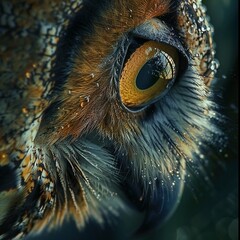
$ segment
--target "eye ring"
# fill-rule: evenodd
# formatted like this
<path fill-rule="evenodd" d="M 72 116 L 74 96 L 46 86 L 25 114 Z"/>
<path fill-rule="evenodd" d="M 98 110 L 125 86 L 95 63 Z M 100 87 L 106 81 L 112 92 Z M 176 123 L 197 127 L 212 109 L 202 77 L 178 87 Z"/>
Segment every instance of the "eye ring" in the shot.
<path fill-rule="evenodd" d="M 179 55 L 178 50 L 171 46 L 167 44 L 154 41 L 146 41 L 132 53 L 130 57 L 124 66 L 119 83 L 119 90 L 121 101 L 125 108 L 131 111 L 137 111 L 141 110 L 150 104 L 156 101 L 165 94 L 173 83 L 177 75 L 179 60 Z"/>

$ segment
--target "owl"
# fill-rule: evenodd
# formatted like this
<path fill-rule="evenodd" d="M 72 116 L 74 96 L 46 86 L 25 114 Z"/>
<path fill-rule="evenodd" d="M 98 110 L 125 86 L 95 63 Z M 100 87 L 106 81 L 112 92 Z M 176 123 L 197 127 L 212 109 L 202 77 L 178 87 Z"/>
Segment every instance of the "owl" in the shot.
<path fill-rule="evenodd" d="M 199 0 L 101 0 L 65 0 L 61 1 L 1 0 L 0 5 L 0 209 L 0 239 L 18 239 L 30 234 L 36 234 L 47 228 L 59 227 L 68 219 L 74 219 L 77 226 L 82 229 L 89 219 L 94 219 L 101 225 L 106 218 L 118 218 L 120 211 L 127 211 L 132 206 L 146 214 L 139 231 L 144 231 L 168 220 L 178 205 L 188 177 L 199 163 L 205 146 L 216 143 L 216 138 L 221 134 L 215 123 L 218 113 L 211 89 L 211 82 L 219 65 L 215 59 L 211 26 L 206 15 L 206 9 Z"/>

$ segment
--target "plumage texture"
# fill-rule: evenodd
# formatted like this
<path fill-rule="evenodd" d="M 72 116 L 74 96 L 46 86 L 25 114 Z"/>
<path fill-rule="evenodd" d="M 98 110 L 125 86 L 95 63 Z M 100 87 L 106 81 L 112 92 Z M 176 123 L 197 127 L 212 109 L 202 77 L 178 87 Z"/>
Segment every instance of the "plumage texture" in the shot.
<path fill-rule="evenodd" d="M 30 232 L 35 233 L 47 227 L 60 226 L 64 220 L 72 216 L 79 227 L 84 226 L 84 222 L 91 217 L 102 223 L 105 215 L 110 213 L 117 214 L 119 208 L 125 208 L 125 204 L 121 198 L 122 191 L 120 186 L 123 178 L 130 176 L 133 184 L 142 185 L 141 196 L 154 195 L 159 183 L 169 188 L 169 194 L 174 190 L 175 180 L 184 183 L 184 176 L 201 152 L 201 142 L 212 142 L 219 133 L 211 121 L 215 116 L 216 106 L 211 100 L 211 92 L 209 87 L 217 68 L 214 56 L 211 27 L 206 19 L 205 10 L 200 1 L 185 0 L 181 1 L 165 0 L 139 1 L 112 0 L 108 1 L 40 1 L 11 1 L 0 2 L 0 164 L 2 177 L 0 184 L 0 235 L 3 240 L 21 237 Z M 168 93 L 158 101 L 142 111 L 135 113 L 130 112 L 123 108 L 118 89 L 126 48 L 132 32 L 141 32 L 150 26 L 153 28 L 151 37 L 156 40 L 159 35 L 184 54 L 188 62 L 188 66 Z"/>

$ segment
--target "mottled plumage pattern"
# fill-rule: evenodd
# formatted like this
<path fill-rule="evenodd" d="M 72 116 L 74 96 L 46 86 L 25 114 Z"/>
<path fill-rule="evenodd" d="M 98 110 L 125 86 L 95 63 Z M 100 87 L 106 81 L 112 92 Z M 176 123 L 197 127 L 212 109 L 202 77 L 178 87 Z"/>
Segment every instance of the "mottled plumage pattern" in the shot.
<path fill-rule="evenodd" d="M 22 237 L 30 232 L 37 233 L 47 226 L 52 227 L 58 226 L 71 216 L 75 219 L 77 226 L 82 227 L 89 216 L 102 223 L 105 214 L 113 213 L 117 215 L 119 208 L 127 209 L 121 196 L 125 191 L 134 196 L 140 204 L 153 203 L 160 197 L 162 202 L 161 209 L 166 209 L 166 215 L 162 215 L 163 219 L 168 217 L 179 201 L 184 183 L 184 177 L 188 168 L 201 153 L 201 142 L 212 142 L 218 131 L 211 121 L 215 116 L 216 105 L 211 101 L 211 92 L 209 87 L 217 68 L 217 64 L 214 58 L 211 27 L 206 19 L 205 9 L 200 1 L 154 0 L 68 1 L 13 1 L 2 0 L 0 4 L 0 178 L 0 239 L 10 239 Z M 119 93 L 119 84 L 125 57 L 134 35 L 154 41 L 161 41 L 177 49 L 181 56 L 179 75 L 173 86 L 165 96 L 141 111 L 133 112 L 127 110 L 123 107 Z M 166 204 L 166 199 L 176 195 L 174 205 Z"/>

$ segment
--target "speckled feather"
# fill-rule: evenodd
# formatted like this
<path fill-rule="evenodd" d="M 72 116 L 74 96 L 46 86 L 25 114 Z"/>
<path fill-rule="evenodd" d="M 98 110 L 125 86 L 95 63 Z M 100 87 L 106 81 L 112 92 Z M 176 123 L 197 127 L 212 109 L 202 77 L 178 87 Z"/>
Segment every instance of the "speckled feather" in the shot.
<path fill-rule="evenodd" d="M 172 187 L 173 176 L 184 178 L 186 167 L 193 162 L 193 153 L 200 153 L 199 142 L 203 139 L 209 142 L 218 131 L 210 122 L 215 115 L 215 104 L 209 100 L 210 93 L 209 87 L 216 71 L 211 28 L 206 18 L 205 10 L 200 1 L 187 0 L 181 1 L 160 0 L 144 1 L 126 1 L 122 0 L 104 1 L 100 4 L 94 1 L 97 11 L 90 11 L 92 15 L 84 16 L 85 22 L 79 28 L 84 32 L 81 40 L 74 39 L 80 43 L 65 55 L 58 54 L 65 49 L 61 39 L 65 37 L 65 33 L 81 10 L 94 8 L 94 4 L 87 1 L 40 1 L 11 1 L 0 2 L 0 166 L 2 175 L 0 179 L 0 239 L 20 238 L 30 232 L 36 233 L 47 227 L 59 226 L 71 216 L 75 219 L 77 226 L 82 227 L 88 218 L 92 217 L 101 223 L 104 215 L 110 212 L 117 214 L 124 204 L 119 196 L 120 177 L 118 173 L 116 156 L 121 154 L 130 160 L 127 164 L 133 169 L 134 177 L 133 182 L 143 181 L 144 191 L 154 193 L 156 179 Z M 160 104 L 155 105 L 154 110 L 133 114 L 123 110 L 118 98 L 116 79 L 117 60 L 121 54 L 119 42 L 130 32 L 138 26 L 153 18 L 160 19 L 172 14 L 175 18 L 173 26 L 169 21 L 161 23 L 166 32 L 175 31 L 189 56 L 190 67 L 168 96 L 162 99 Z M 116 151 L 115 155 L 105 149 L 104 142 L 113 144 Z M 97 134 L 103 143 L 90 140 L 89 133 Z M 59 63 L 67 65 L 59 70 Z"/>

